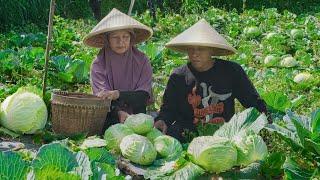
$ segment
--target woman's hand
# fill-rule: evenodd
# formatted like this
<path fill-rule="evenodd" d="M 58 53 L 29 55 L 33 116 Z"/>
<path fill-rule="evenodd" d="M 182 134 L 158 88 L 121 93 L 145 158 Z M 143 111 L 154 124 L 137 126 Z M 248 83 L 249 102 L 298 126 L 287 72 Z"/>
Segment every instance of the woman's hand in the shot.
<path fill-rule="evenodd" d="M 120 123 L 124 123 L 125 121 L 129 115 L 127 112 L 123 111 L 118 111 L 118 116 Z"/>
<path fill-rule="evenodd" d="M 159 120 L 154 123 L 154 127 L 162 131 L 163 134 L 166 134 L 167 132 L 167 127 L 166 123 L 162 120 Z"/>
<path fill-rule="evenodd" d="M 97 96 L 102 98 L 105 99 L 115 100 L 119 98 L 120 94 L 121 93 L 117 90 L 109 91 L 105 91 L 104 90 L 100 91 L 97 95 Z"/>

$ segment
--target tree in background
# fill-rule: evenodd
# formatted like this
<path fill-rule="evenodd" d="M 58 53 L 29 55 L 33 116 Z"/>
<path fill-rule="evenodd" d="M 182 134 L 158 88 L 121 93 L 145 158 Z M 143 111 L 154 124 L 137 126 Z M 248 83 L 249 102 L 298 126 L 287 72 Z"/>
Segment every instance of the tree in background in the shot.
<path fill-rule="evenodd" d="M 89 3 L 95 18 L 95 19 L 100 20 L 101 18 L 101 4 L 102 0 L 89 0 Z"/>

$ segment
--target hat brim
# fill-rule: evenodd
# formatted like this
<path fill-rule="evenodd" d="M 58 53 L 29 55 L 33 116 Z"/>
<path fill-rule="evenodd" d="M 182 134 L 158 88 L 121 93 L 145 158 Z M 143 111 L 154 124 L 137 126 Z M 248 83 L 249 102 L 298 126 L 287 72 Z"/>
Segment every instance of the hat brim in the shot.
<path fill-rule="evenodd" d="M 232 47 L 221 44 L 203 43 L 195 42 L 193 43 L 180 43 L 170 44 L 166 44 L 166 47 L 173 50 L 184 53 L 188 53 L 188 49 L 191 47 L 199 46 L 202 47 L 207 47 L 211 48 L 214 56 L 222 56 L 231 55 L 236 53 L 236 49 L 235 49 Z"/>
<path fill-rule="evenodd" d="M 133 31 L 135 35 L 135 39 L 134 44 L 137 44 L 145 41 L 151 37 L 152 35 L 153 34 L 151 29 L 146 27 L 147 28 L 143 28 L 140 26 L 136 25 L 129 25 L 125 26 L 120 26 L 112 28 L 107 28 L 100 31 L 97 31 L 86 36 L 83 41 L 85 45 L 97 48 L 101 48 L 104 46 L 105 42 L 105 33 L 114 31 L 119 30 L 133 30 Z"/>

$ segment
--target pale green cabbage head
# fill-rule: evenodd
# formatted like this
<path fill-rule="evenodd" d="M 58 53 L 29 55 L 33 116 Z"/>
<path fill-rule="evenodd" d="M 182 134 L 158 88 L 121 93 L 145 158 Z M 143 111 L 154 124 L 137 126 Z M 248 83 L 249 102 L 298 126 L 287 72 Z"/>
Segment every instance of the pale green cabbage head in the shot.
<path fill-rule="evenodd" d="M 312 75 L 310 73 L 306 72 L 304 72 L 297 74 L 294 78 L 294 82 L 299 84 L 308 82 L 309 81 L 312 79 Z"/>
<path fill-rule="evenodd" d="M 292 29 L 290 32 L 291 37 L 294 39 L 302 39 L 304 35 L 304 34 L 303 30 L 299 29 Z"/>
<path fill-rule="evenodd" d="M 0 124 L 6 128 L 13 131 L 17 133 L 26 134 L 32 134 L 39 130 L 44 128 L 47 121 L 48 114 L 46 105 L 40 96 L 30 92 L 25 92 L 21 91 L 13 94 L 5 99 L 1 105 Z"/>
<path fill-rule="evenodd" d="M 251 133 L 246 136 L 244 136 L 237 138 L 233 138 L 235 139 L 235 143 L 237 147 L 238 151 L 238 155 L 237 164 L 242 166 L 246 166 L 254 162 L 259 160 L 263 160 L 268 153 L 267 147 L 261 136 L 258 135 L 254 133 Z"/>
<path fill-rule="evenodd" d="M 286 56 L 288 57 L 283 58 L 280 64 L 282 65 L 280 66 L 287 67 L 293 67 L 298 66 L 299 63 L 291 56 Z"/>
<path fill-rule="evenodd" d="M 123 124 L 116 124 L 111 126 L 105 131 L 104 138 L 106 141 L 106 146 L 108 150 L 110 150 L 120 153 L 120 144 L 122 139 L 126 136 L 134 133 L 127 125 Z"/>
<path fill-rule="evenodd" d="M 191 154 L 193 162 L 198 165 L 210 172 L 218 173 L 226 171 L 232 168 L 236 164 L 237 160 L 237 150 L 235 146 L 231 141 L 226 138 L 215 137 L 211 136 L 199 136 L 201 137 L 194 138 L 190 144 L 188 148 L 188 153 Z"/>
<path fill-rule="evenodd" d="M 265 66 L 269 67 L 274 66 L 280 61 L 279 57 L 278 57 L 275 55 L 267 55 L 264 60 L 264 62 Z"/>
<path fill-rule="evenodd" d="M 167 158 L 173 157 L 182 152 L 182 146 L 180 142 L 176 139 L 170 136 L 164 135 L 157 137 L 154 141 L 154 145 L 156 149 L 156 150 L 162 157 Z"/>
<path fill-rule="evenodd" d="M 250 38 L 253 38 L 258 36 L 262 34 L 259 28 L 255 26 L 249 26 L 251 27 L 246 27 L 244 30 L 245 35 Z"/>
<path fill-rule="evenodd" d="M 143 165 L 150 165 L 156 159 L 157 153 L 155 148 L 151 142 L 145 137 L 140 135 L 134 134 L 130 135 L 129 135 L 122 139 L 120 146 L 121 152 L 123 156 L 127 158 L 131 161 L 138 164 Z"/>
<path fill-rule="evenodd" d="M 153 127 L 154 123 L 154 118 L 151 116 L 146 114 L 140 113 L 139 114 L 135 114 L 128 116 L 125 122 L 125 124 L 133 130 L 136 134 L 141 134 L 139 135 L 145 134 L 151 131 Z"/>

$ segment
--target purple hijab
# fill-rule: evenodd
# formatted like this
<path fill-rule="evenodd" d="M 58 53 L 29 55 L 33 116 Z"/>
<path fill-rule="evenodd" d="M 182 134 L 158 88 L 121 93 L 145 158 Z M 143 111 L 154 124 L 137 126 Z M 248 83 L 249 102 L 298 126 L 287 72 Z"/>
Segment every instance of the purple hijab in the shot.
<path fill-rule="evenodd" d="M 91 68 L 91 82 L 93 93 L 96 95 L 101 91 L 119 90 L 120 91 L 135 91 L 142 90 L 147 92 L 152 99 L 151 85 L 152 87 L 152 68 L 150 63 L 147 57 L 140 51 L 134 46 L 130 46 L 127 52 L 123 54 L 118 54 L 111 50 L 110 47 L 106 46 L 100 50 L 99 54 L 93 62 Z"/>

